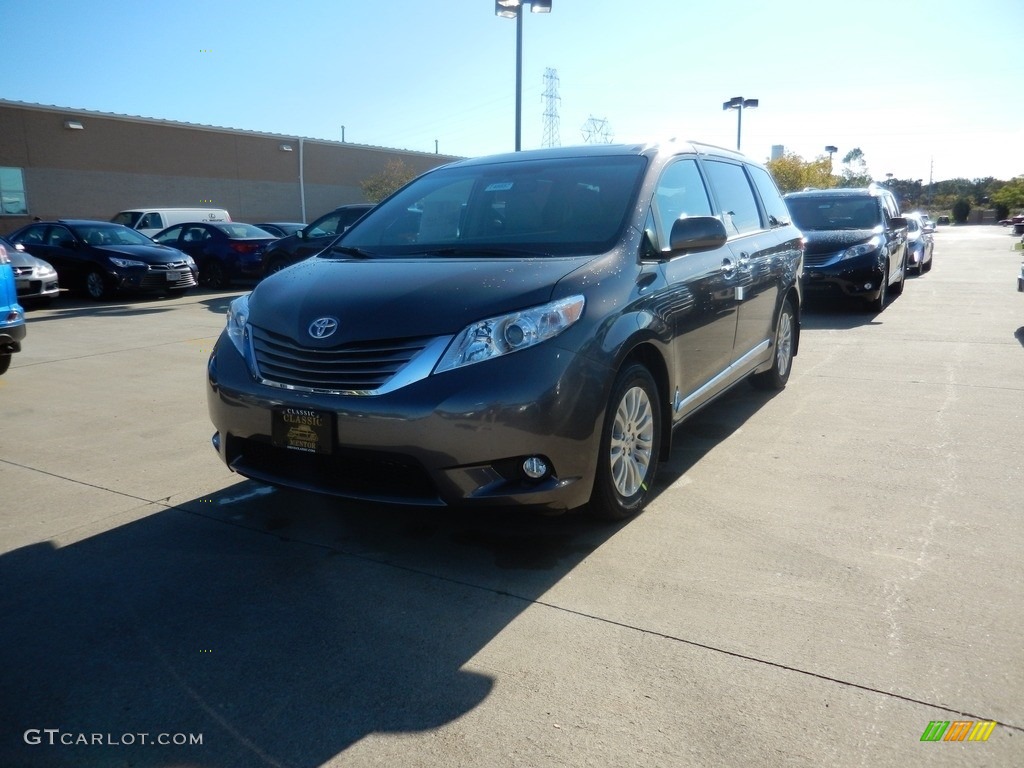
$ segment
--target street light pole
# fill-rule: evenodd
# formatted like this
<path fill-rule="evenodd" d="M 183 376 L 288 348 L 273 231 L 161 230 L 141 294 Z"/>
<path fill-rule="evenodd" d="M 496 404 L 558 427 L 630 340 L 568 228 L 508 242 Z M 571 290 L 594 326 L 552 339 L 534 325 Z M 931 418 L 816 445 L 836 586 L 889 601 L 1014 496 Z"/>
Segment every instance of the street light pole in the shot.
<path fill-rule="evenodd" d="M 743 108 L 756 108 L 759 104 L 759 100 L 755 98 L 745 99 L 741 96 L 731 98 L 730 100 L 723 103 L 723 110 L 735 109 L 738 110 L 737 141 L 736 147 L 738 152 L 741 147 L 742 115 Z"/>
<path fill-rule="evenodd" d="M 515 108 L 515 151 L 521 151 L 522 95 L 522 48 L 523 26 L 523 7 L 526 3 L 530 4 L 532 13 L 550 13 L 553 0 L 495 0 L 495 15 L 504 18 L 516 18 L 517 27 L 516 48 L 516 85 Z"/>
<path fill-rule="evenodd" d="M 833 168 L 833 154 L 838 151 L 838 147 L 832 145 L 828 145 L 823 149 L 828 153 L 829 157 L 829 174 L 831 175 Z"/>

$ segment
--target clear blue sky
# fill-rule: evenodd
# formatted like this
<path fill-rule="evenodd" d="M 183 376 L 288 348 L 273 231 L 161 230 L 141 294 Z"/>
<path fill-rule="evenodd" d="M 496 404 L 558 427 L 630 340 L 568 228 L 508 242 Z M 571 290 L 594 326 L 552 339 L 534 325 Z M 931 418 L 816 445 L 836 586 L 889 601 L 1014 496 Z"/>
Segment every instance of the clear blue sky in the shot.
<path fill-rule="evenodd" d="M 582 144 L 581 128 L 590 117 L 606 120 L 615 141 L 676 136 L 735 146 L 737 115 L 721 106 L 732 95 L 760 99 L 760 107 L 743 114 L 743 152 L 764 161 L 776 143 L 811 160 L 828 144 L 839 146 L 838 158 L 860 146 L 874 177 L 928 178 L 934 162 L 934 180 L 991 176 L 1008 179 L 1024 174 L 1024 0 L 856 0 L 848 3 L 817 0 L 729 0 L 719 3 L 679 0 L 554 0 L 551 14 L 526 14 L 524 22 L 523 148 L 542 146 L 544 69 L 555 68 L 559 77 L 559 143 Z M 470 156 L 510 150 L 514 145 L 515 21 L 495 17 L 493 0 L 134 0 L 0 0 L 3 59 L 0 99 L 334 140 L 356 143 L 433 152 Z"/>

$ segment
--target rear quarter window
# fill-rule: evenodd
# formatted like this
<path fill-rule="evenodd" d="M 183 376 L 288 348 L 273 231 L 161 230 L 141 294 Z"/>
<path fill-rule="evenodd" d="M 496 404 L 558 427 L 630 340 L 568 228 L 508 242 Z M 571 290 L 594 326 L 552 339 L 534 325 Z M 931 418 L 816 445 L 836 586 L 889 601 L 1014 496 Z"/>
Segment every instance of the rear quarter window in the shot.
<path fill-rule="evenodd" d="M 755 166 L 748 166 L 748 170 L 760 197 L 770 227 L 776 227 L 791 224 L 790 212 L 775 183 L 767 171 Z"/>
<path fill-rule="evenodd" d="M 721 215 L 728 234 L 735 235 L 757 231 L 763 228 L 755 196 L 749 180 L 742 166 L 738 164 L 713 160 L 704 162 L 716 197 L 721 209 Z"/>

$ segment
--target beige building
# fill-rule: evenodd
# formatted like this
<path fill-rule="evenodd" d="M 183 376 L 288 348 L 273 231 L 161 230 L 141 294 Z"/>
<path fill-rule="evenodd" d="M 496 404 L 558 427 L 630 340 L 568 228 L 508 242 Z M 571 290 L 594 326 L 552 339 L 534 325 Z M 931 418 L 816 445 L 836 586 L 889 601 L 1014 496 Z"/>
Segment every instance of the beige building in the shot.
<path fill-rule="evenodd" d="M 400 160 L 416 174 L 459 158 L 451 156 L 207 126 L 0 100 L 0 234 L 8 233 L 37 217 L 45 220 L 55 218 L 94 218 L 108 220 L 120 210 L 144 207 L 214 207 L 227 209 L 235 221 L 309 221 L 340 205 L 365 201 L 360 182 L 383 171 L 390 160 Z"/>

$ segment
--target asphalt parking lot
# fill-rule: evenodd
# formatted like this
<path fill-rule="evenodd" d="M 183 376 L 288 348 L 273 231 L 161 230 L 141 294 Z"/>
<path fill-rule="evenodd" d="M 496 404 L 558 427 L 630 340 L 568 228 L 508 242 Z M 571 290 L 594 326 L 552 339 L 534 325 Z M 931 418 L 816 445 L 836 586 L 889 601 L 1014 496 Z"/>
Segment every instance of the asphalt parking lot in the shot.
<path fill-rule="evenodd" d="M 935 266 L 879 314 L 811 306 L 789 387 L 773 396 L 741 386 L 687 423 L 659 477 L 659 494 L 640 517 L 619 526 L 596 524 L 585 518 L 384 509 L 267 488 L 230 474 L 210 448 L 203 367 L 235 291 L 97 304 L 71 299 L 31 312 L 26 346 L 0 381 L 0 712 L 0 766 L 457 766 L 1024 765 L 1024 406 L 1024 299 L 1014 284 L 1022 256 L 1002 227 L 942 228 L 936 233 Z M 921 742 L 931 721 L 999 722 L 985 742 Z"/>

